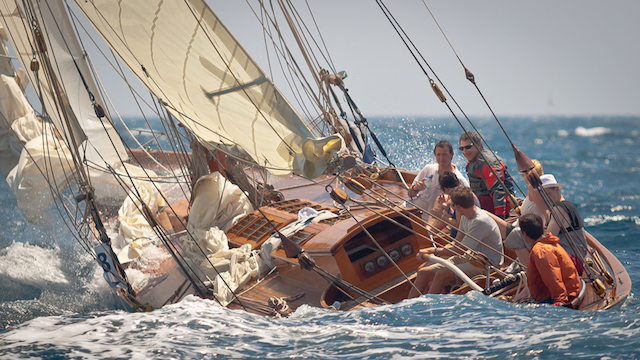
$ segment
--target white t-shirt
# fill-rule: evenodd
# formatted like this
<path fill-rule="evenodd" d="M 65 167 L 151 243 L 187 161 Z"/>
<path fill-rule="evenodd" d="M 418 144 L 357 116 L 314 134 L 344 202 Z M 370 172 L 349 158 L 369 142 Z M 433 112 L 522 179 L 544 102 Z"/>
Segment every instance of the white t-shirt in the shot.
<path fill-rule="evenodd" d="M 521 206 L 521 215 L 530 214 L 535 214 L 539 216 L 540 216 L 544 223 L 545 220 L 546 222 L 546 214 L 540 210 L 536 204 L 527 197 L 526 197 L 522 203 Z"/>
<path fill-rule="evenodd" d="M 499 228 L 496 222 L 479 207 L 475 207 L 475 215 L 470 219 L 464 216 L 460 216 L 460 230 L 466 234 L 461 243 L 474 250 L 482 253 L 488 257 L 493 265 L 502 265 L 503 261 L 503 248 L 501 236 Z M 479 241 L 477 241 L 468 236 L 469 234 Z"/>
<path fill-rule="evenodd" d="M 541 211 L 536 204 L 527 197 L 526 196 L 520 207 L 521 212 L 521 216 L 527 214 L 534 214 L 538 215 L 542 219 L 543 223 L 547 220 L 545 213 Z M 519 219 L 512 223 L 513 228 L 519 227 Z"/>
<path fill-rule="evenodd" d="M 417 193 L 415 197 L 411 201 L 419 208 L 427 211 L 431 211 L 437 198 L 442 191 L 439 185 L 439 180 L 438 164 L 428 164 L 417 174 L 412 184 L 413 187 L 420 180 L 425 179 L 425 189 Z M 462 174 L 455 165 L 451 164 L 454 168 L 454 173 L 462 185 L 469 187 L 469 182 Z M 428 220 L 430 216 L 424 210 L 422 216 L 424 220 Z"/>

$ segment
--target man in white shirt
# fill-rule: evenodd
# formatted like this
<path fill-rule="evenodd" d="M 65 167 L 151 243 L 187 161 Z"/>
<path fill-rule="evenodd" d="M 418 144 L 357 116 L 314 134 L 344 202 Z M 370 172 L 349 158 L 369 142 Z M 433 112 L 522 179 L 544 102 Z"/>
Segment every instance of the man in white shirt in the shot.
<path fill-rule="evenodd" d="M 408 193 L 412 203 L 418 208 L 423 210 L 422 216 L 425 221 L 429 219 L 429 214 L 436 200 L 442 191 L 439 185 L 439 176 L 447 170 L 454 173 L 462 185 L 469 186 L 469 182 L 456 167 L 451 163 L 453 156 L 453 148 L 450 142 L 445 140 L 441 140 L 435 145 L 434 152 L 437 164 L 428 164 L 417 174 Z"/>

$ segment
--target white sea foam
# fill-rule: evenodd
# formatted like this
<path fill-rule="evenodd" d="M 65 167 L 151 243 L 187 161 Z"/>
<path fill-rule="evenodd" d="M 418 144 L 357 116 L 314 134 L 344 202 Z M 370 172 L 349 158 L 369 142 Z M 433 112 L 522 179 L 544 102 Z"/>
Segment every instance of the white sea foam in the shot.
<path fill-rule="evenodd" d="M 599 215 L 597 216 L 593 216 L 585 218 L 584 221 L 585 226 L 592 226 L 601 225 L 607 223 L 625 221 L 632 219 L 627 216 L 621 215 Z"/>
<path fill-rule="evenodd" d="M 612 131 L 612 129 L 604 127 L 585 128 L 581 126 L 578 126 L 575 130 L 575 134 L 579 136 L 589 137 L 601 135 L 605 134 L 613 132 Z"/>
<path fill-rule="evenodd" d="M 625 211 L 632 210 L 632 208 L 633 207 L 629 206 L 618 205 L 611 208 L 611 212 Z"/>
<path fill-rule="evenodd" d="M 518 358 L 532 351 L 542 351 L 551 358 L 565 358 L 577 354 L 605 353 L 600 345 L 616 338 L 627 338 L 637 333 L 636 321 L 629 324 L 618 322 L 612 327 L 618 331 L 597 341 L 585 335 L 587 327 L 610 327 L 611 318 L 594 319 L 592 313 L 583 313 L 546 305 L 514 305 L 473 292 L 463 296 L 425 296 L 390 305 L 345 312 L 303 306 L 288 318 L 276 319 L 223 308 L 212 301 L 189 296 L 181 302 L 147 313 L 126 313 L 118 311 L 83 315 L 39 317 L 0 334 L 1 359 L 12 359 L 21 356 L 97 359 L 108 358 L 149 359 L 202 358 L 302 358 L 325 359 L 465 358 Z M 629 346 L 636 346 L 638 341 L 631 340 Z M 613 356 L 622 354 L 622 349 Z"/>
<path fill-rule="evenodd" d="M 49 249 L 43 248 L 26 243 L 14 242 L 7 248 L 0 250 L 0 274 L 8 277 L 25 284 L 36 286 L 40 288 L 45 288 L 49 285 L 58 284 L 68 284 L 67 279 L 61 270 L 61 260 L 59 256 L 60 248 Z"/>

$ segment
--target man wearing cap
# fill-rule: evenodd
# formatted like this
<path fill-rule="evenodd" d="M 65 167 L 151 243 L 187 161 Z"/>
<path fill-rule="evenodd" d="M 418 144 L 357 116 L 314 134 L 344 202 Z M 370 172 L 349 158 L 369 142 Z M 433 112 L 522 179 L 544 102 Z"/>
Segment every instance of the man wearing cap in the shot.
<path fill-rule="evenodd" d="M 430 217 L 427 211 L 431 211 L 436 200 L 442 191 L 439 185 L 439 179 L 440 175 L 447 171 L 453 172 L 461 183 L 466 186 L 470 186 L 468 181 L 451 161 L 453 157 L 453 148 L 450 142 L 441 139 L 434 147 L 434 152 L 437 164 L 427 164 L 416 176 L 411 187 L 408 191 L 408 194 L 415 206 L 424 210 L 422 216 L 425 221 Z"/>
<path fill-rule="evenodd" d="M 522 232 L 519 226 L 519 220 L 513 223 L 513 228 L 507 236 L 504 242 L 505 248 L 514 250 L 521 264 L 522 264 L 526 267 L 528 262 L 529 252 L 531 249 L 531 245 L 526 242 L 522 236 Z M 556 187 L 560 188 L 563 186 L 556 183 L 555 177 L 551 174 L 544 174 L 540 176 L 543 189 L 548 189 Z M 549 209 L 538 209 L 539 211 L 534 213 L 537 215 L 541 214 L 544 215 L 543 222 L 549 217 Z M 528 191 L 537 191 L 537 189 L 531 189 Z M 525 216 L 525 213 L 521 214 Z"/>
<path fill-rule="evenodd" d="M 522 234 L 526 242 L 531 245 L 527 270 L 527 284 L 532 298 L 539 302 L 560 305 L 570 302 L 578 296 L 580 289 L 580 278 L 572 260 L 564 249 L 558 243 L 560 239 L 548 232 L 544 237 L 542 219 L 536 214 L 527 214 L 520 217 L 520 226 L 522 230 Z"/>
<path fill-rule="evenodd" d="M 507 194 L 513 194 L 513 185 L 507 171 L 507 166 L 501 158 L 487 150 L 484 150 L 480 137 L 476 132 L 463 132 L 459 138 L 460 144 L 460 149 L 468 162 L 466 170 L 471 188 L 480 201 L 482 208 L 504 219 L 508 218 L 511 207 L 507 201 Z M 507 189 L 502 188 L 501 180 Z"/>
<path fill-rule="evenodd" d="M 549 215 L 549 221 L 547 225 L 547 231 L 559 238 L 559 244 L 567 251 L 574 261 L 579 273 L 582 273 L 582 261 L 588 252 L 588 248 L 583 220 L 574 204 L 564 199 L 563 195 L 560 191 L 562 185 L 558 184 L 554 176 L 549 174 L 547 178 L 545 174 L 541 178 L 544 190 L 554 205 Z"/>

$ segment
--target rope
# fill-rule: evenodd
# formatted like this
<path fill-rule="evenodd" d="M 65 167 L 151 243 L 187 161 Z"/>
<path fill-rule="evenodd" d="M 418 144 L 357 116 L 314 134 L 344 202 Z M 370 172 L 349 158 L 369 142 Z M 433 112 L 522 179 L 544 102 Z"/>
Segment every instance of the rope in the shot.
<path fill-rule="evenodd" d="M 456 100 L 449 91 L 411 40 L 388 9 L 381 0 L 376 0 L 378 5 L 385 15 L 392 26 L 424 73 L 427 77 L 432 88 L 440 100 L 447 107 L 454 118 L 466 134 L 467 131 L 458 118 L 453 110 L 449 105 L 445 96 L 441 92 L 436 82 L 431 77 L 423 66 L 417 56 L 419 56 L 443 87 L 445 91 L 463 115 L 471 125 L 475 131 L 479 133 L 469 118 L 462 109 Z M 502 185 L 506 194 L 510 194 L 503 182 Z M 514 185 L 524 194 L 522 190 L 515 181 L 513 181 Z M 497 157 L 493 151 L 487 144 L 488 149 Z M 499 179 L 495 173 L 494 176 Z"/>

